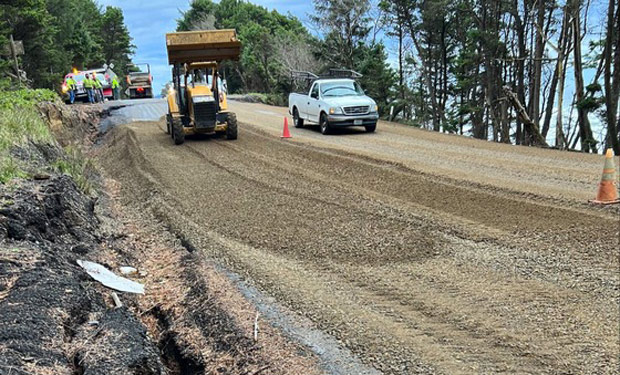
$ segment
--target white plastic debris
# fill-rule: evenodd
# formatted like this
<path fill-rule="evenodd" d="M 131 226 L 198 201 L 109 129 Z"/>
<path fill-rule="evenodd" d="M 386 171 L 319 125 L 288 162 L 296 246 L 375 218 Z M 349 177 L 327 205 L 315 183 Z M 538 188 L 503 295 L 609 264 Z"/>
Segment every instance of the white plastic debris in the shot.
<path fill-rule="evenodd" d="M 81 260 L 77 260 L 77 262 L 91 277 L 105 286 L 112 289 L 123 292 L 140 294 L 144 294 L 144 285 L 128 279 L 118 276 L 100 264 L 88 261 Z"/>
<path fill-rule="evenodd" d="M 138 272 L 136 268 L 128 266 L 123 266 L 119 268 L 119 271 L 124 275 L 128 275 L 133 274 Z"/>

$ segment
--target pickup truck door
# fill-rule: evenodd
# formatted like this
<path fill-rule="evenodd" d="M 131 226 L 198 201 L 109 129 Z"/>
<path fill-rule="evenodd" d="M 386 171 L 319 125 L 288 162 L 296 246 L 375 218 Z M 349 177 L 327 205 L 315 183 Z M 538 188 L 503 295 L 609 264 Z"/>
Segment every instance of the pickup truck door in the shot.
<path fill-rule="evenodd" d="M 318 122 L 319 120 L 319 115 L 321 108 L 319 97 L 319 83 L 314 83 L 307 98 L 307 103 L 306 112 L 306 116 L 309 121 Z"/>

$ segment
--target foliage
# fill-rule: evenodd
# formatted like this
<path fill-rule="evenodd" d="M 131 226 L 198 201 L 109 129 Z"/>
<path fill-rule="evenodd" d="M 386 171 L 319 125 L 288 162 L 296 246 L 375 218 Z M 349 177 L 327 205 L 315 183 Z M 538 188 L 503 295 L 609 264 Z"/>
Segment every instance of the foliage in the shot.
<path fill-rule="evenodd" d="M 19 89 L 21 90 L 4 91 L 0 93 L 0 110 L 7 110 L 15 108 L 29 108 L 40 102 L 51 101 L 55 101 L 59 98 L 57 94 L 51 90 L 43 89 L 30 90 L 28 89 Z"/>
<path fill-rule="evenodd" d="M 101 67 L 105 63 L 113 62 L 118 69 L 117 73 L 122 74 L 125 66 L 129 61 L 134 47 L 123 19 L 122 13 L 119 8 L 107 7 L 104 12 L 94 0 L 17 0 L 9 2 L 0 2 L 0 11 L 0 45 L 12 34 L 16 40 L 23 40 L 25 55 L 20 57 L 20 63 L 33 87 L 57 90 L 62 79 L 73 67 L 80 69 Z M 9 71 L 10 65 L 0 59 L 0 76 Z"/>
<path fill-rule="evenodd" d="M 16 178 L 26 178 L 27 174 L 21 169 L 17 163 L 12 157 L 8 156 L 4 156 L 0 155 L 0 184 L 5 184 Z"/>
<path fill-rule="evenodd" d="M 288 96 L 281 94 L 276 94 L 254 93 L 247 93 L 241 100 L 254 103 L 260 103 L 269 105 L 286 107 L 288 104 Z"/>
<path fill-rule="evenodd" d="M 378 44 L 368 47 L 366 46 L 358 47 L 355 52 L 355 62 L 354 69 L 364 75 L 359 80 L 367 95 L 375 99 L 379 107 L 379 111 L 381 115 L 389 114 L 388 104 L 391 98 L 395 96 L 394 90 L 396 83 L 396 77 L 395 73 L 388 65 L 386 61 L 387 57 L 383 44 Z"/>
<path fill-rule="evenodd" d="M 368 38 L 370 29 L 367 25 L 370 20 L 369 13 L 371 6 L 370 1 L 334 0 L 314 0 L 315 12 L 311 19 L 320 30 L 326 35 L 324 39 L 315 44 L 324 70 L 333 67 L 351 69 L 363 74 L 360 83 L 368 95 L 375 99 L 379 106 L 379 110 L 382 115 L 388 113 L 388 104 L 394 96 L 394 87 L 396 83 L 396 75 L 387 63 L 387 54 L 382 43 L 373 44 Z"/>
<path fill-rule="evenodd" d="M 31 142 L 37 144 L 49 144 L 58 145 L 49 127 L 41 117 L 35 106 L 39 102 L 54 100 L 58 98 L 57 94 L 49 90 L 39 90 L 22 90 L 0 93 L 0 183 L 4 184 L 16 178 L 27 178 L 28 174 L 23 171 L 18 160 L 11 156 L 11 150 L 15 147 L 19 147 Z M 94 188 L 93 180 L 96 170 L 92 160 L 83 154 L 79 148 L 69 145 L 60 159 L 55 161 L 52 166 L 61 173 L 65 173 L 71 176 L 83 192 L 90 194 Z"/>
<path fill-rule="evenodd" d="M 65 154 L 63 158 L 56 161 L 53 165 L 59 172 L 71 176 L 81 191 L 87 194 L 91 194 L 94 191 L 93 176 L 96 172 L 96 167 L 92 160 L 82 153 L 82 152 L 79 148 L 72 146 L 65 147 Z"/>
<path fill-rule="evenodd" d="M 10 101 L 21 104 L 18 106 L 2 107 L 0 104 L 0 183 L 4 184 L 15 178 L 23 178 L 27 177 L 18 164 L 10 155 L 10 150 L 12 147 L 22 145 L 29 141 L 48 143 L 54 140 L 48 127 L 39 116 L 32 108 L 37 99 L 36 98 L 46 97 L 50 94 L 42 90 L 37 90 L 37 92 L 30 95 L 20 92 L 19 95 L 11 95 Z M 0 102 L 8 104 L 7 93 L 0 93 Z"/>
<path fill-rule="evenodd" d="M 133 53 L 135 47 L 131 42 L 131 38 L 128 30 L 124 23 L 124 17 L 120 8 L 107 6 L 101 21 L 101 32 L 103 61 L 108 64 L 114 64 L 114 70 L 119 76 L 124 77 L 127 73 L 127 65 L 132 62 L 130 57 Z"/>
<path fill-rule="evenodd" d="M 293 66 L 312 68 L 315 64 L 313 56 L 308 52 L 312 38 L 300 21 L 290 15 L 286 16 L 274 11 L 270 12 L 265 8 L 246 1 L 232 0 L 222 0 L 218 3 L 211 0 L 195 0 L 179 20 L 177 30 L 181 31 L 216 28 L 235 28 L 243 45 L 239 63 L 230 62 L 223 64 L 224 72 L 230 92 L 253 92 L 282 93 L 287 85 L 289 72 Z"/>
<path fill-rule="evenodd" d="M 0 111 L 0 153 L 5 152 L 13 146 L 22 145 L 28 141 L 41 142 L 51 142 L 53 138 L 48 127 L 40 117 L 36 111 L 26 105 L 22 107 L 14 107 Z"/>
<path fill-rule="evenodd" d="M 369 0 L 313 0 L 315 10 L 314 14 L 310 15 L 310 19 L 322 33 L 326 36 L 321 45 L 321 57 L 330 64 L 340 67 L 353 68 L 356 61 L 355 55 L 358 49 L 364 42 L 368 36 L 370 29 L 367 25 L 370 20 L 368 13 L 371 5 Z"/>

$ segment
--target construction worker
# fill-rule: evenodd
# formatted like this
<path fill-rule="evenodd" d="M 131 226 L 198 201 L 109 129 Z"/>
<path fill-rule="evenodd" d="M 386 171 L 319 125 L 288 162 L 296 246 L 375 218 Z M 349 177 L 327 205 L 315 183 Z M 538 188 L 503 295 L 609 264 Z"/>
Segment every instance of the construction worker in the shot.
<path fill-rule="evenodd" d="M 87 73 L 84 78 L 83 83 L 84 88 L 87 92 L 88 98 L 89 103 L 93 104 L 95 102 L 94 93 L 94 81 L 92 80 L 91 79 L 89 74 Z"/>
<path fill-rule="evenodd" d="M 66 80 L 66 84 L 69 94 L 70 100 L 70 104 L 74 104 L 76 93 L 77 88 L 75 79 L 71 76 L 68 76 Z"/>
<path fill-rule="evenodd" d="M 96 73 L 93 73 L 93 77 L 94 85 L 96 92 L 96 96 L 97 102 L 102 102 L 104 101 L 104 97 L 102 85 L 101 81 L 97 77 Z"/>
<path fill-rule="evenodd" d="M 113 92 L 113 96 L 114 100 L 119 100 L 120 94 L 119 83 L 116 76 L 115 75 L 112 79 L 112 81 L 111 85 Z"/>

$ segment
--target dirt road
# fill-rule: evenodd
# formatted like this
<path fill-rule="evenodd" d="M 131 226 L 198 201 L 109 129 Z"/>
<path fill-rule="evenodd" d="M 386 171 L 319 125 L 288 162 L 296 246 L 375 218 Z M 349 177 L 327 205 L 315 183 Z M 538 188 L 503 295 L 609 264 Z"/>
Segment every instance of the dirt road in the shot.
<path fill-rule="evenodd" d="M 496 374 L 613 374 L 618 367 L 619 227 L 618 208 L 591 208 L 582 202 L 593 196 L 603 163 L 600 157 L 495 144 L 381 123 L 375 135 L 349 129 L 325 138 L 315 129 L 293 129 L 293 140 L 283 141 L 278 138 L 285 109 L 260 105 L 232 103 L 241 123 L 239 140 L 210 139 L 188 140 L 182 147 L 173 146 L 162 122 L 138 122 L 111 131 L 100 159 L 110 176 L 121 182 L 125 201 L 153 213 L 191 247 L 238 273 L 283 304 L 304 315 L 360 356 L 362 361 L 387 374 Z"/>

